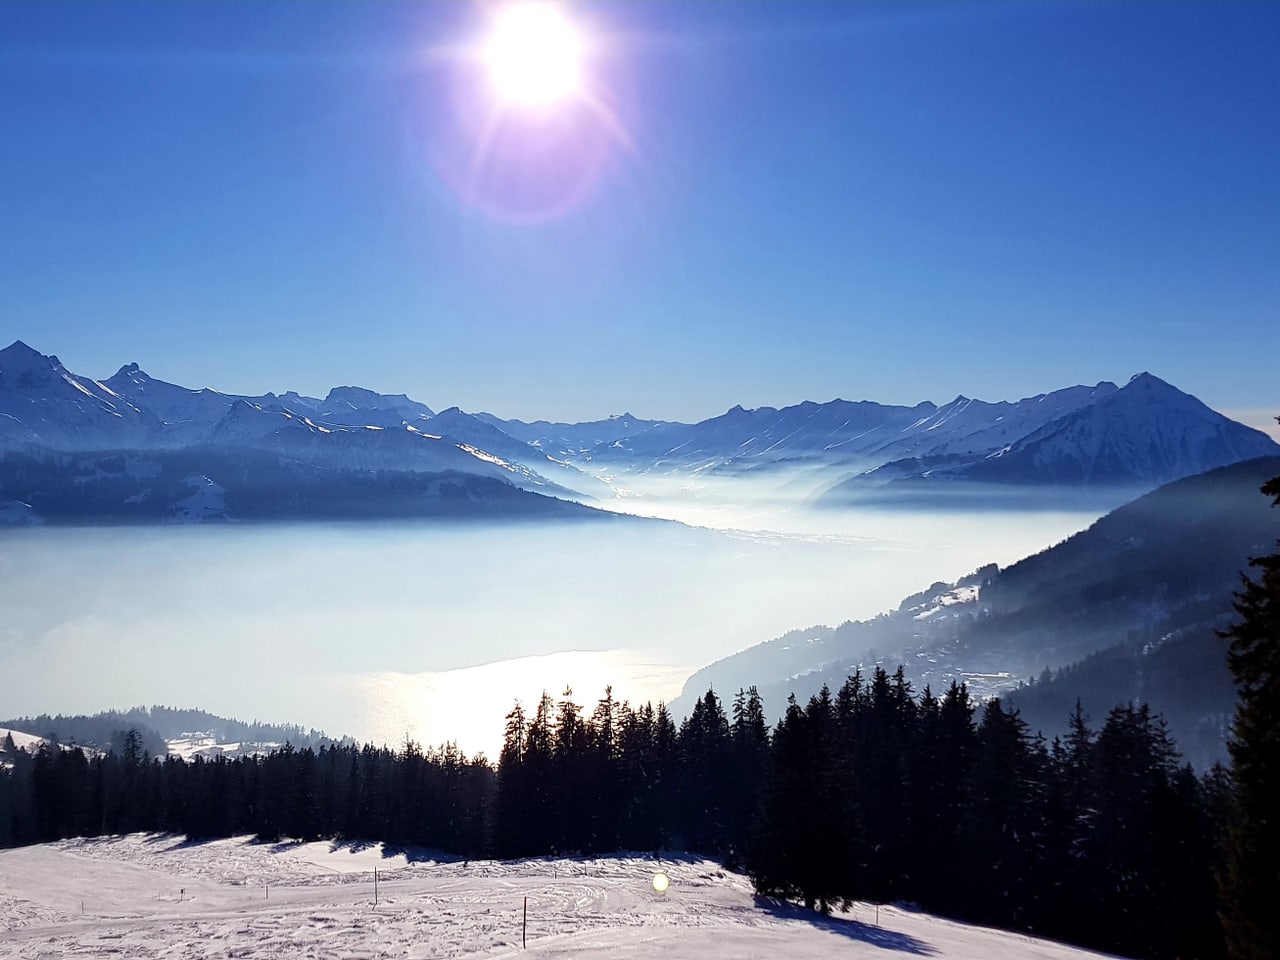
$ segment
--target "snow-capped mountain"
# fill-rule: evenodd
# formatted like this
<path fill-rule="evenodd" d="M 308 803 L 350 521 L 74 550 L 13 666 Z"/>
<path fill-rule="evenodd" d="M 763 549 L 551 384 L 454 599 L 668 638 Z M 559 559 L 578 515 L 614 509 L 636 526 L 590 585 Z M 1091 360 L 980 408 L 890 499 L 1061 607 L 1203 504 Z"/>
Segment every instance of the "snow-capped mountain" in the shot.
<path fill-rule="evenodd" d="M 468 414 L 454 406 L 435 415 L 430 424 L 430 431 L 467 449 L 479 450 L 501 457 L 509 463 L 527 465 L 541 475 L 586 496 L 601 498 L 610 496 L 611 490 L 604 482 L 572 465 L 564 459 L 558 459 L 540 446 L 520 440 L 479 416 Z"/>
<path fill-rule="evenodd" d="M 19 340 L 0 351 L 0 442 L 27 443 L 63 448 L 72 448 L 97 442 L 100 438 L 111 437 L 117 445 L 133 445 L 145 443 L 160 430 L 161 424 L 154 415 L 135 405 L 100 382 L 70 373 L 55 356 L 44 356 Z"/>
<path fill-rule="evenodd" d="M 264 449 L 317 466 L 361 471 L 404 470 L 423 472 L 451 471 L 497 479 L 534 492 L 572 494 L 568 488 L 545 478 L 527 464 L 427 430 L 433 411 L 404 395 L 385 395 L 357 387 L 335 387 L 322 401 L 292 393 L 245 397 L 207 389 L 192 389 L 151 377 L 136 363 L 128 364 L 103 383 L 68 372 L 55 356 L 44 356 L 20 341 L 0 352 L 0 441 L 29 448 L 72 451 L 149 450 L 178 449 L 196 445 L 218 448 Z M 525 460 L 540 459 L 531 448 L 505 438 L 530 454 Z M 576 470 L 555 464 L 557 474 Z"/>
<path fill-rule="evenodd" d="M 749 409 L 738 406 L 698 423 L 645 420 L 629 414 L 580 423 L 508 420 L 449 407 L 439 414 L 404 394 L 383 394 L 356 386 L 336 386 L 322 399 L 291 391 L 250 397 L 185 387 L 151 377 L 134 362 L 103 382 L 70 373 L 59 361 L 18 342 L 0 352 L 0 445 L 65 451 L 156 450 L 199 446 L 264 450 L 326 468 L 371 471 L 452 471 L 500 479 L 528 490 L 585 499 L 607 499 L 644 475 L 729 480 L 746 474 L 838 506 L 852 499 L 897 497 L 901 491 L 952 491 L 978 483 L 998 498 L 1017 486 L 1125 492 L 1114 503 L 1167 481 L 1242 460 L 1280 453 L 1280 446 L 1264 434 L 1230 420 L 1150 374 L 1140 374 L 1121 388 L 1110 382 L 1075 386 L 1015 401 L 990 402 L 961 396 L 941 406 L 928 401 L 911 406 L 841 400 Z"/>
<path fill-rule="evenodd" d="M 403 395 L 384 395 L 363 388 L 346 386 L 333 388 L 324 400 L 302 396 L 292 391 L 278 396 L 271 393 L 253 397 L 225 394 L 209 388 L 194 390 L 152 378 L 134 362 L 123 367 L 103 384 L 113 392 L 157 416 L 165 426 L 168 439 L 183 442 L 208 442 L 217 425 L 237 403 L 247 403 L 259 409 L 276 413 L 287 412 L 298 417 L 329 425 L 399 428 L 409 424 L 421 427 L 434 416 L 430 408 Z"/>
<path fill-rule="evenodd" d="M 1228 419 L 1160 379 L 1144 371 L 1112 395 L 1055 420 L 1009 446 L 986 457 L 969 471 L 971 477 L 999 482 L 1118 483 L 1134 478 L 1157 484 L 1273 452 L 1275 444 L 1255 430 Z"/>
<path fill-rule="evenodd" d="M 160 443 L 160 436 L 175 444 L 190 442 L 206 442 L 214 425 L 226 415 L 238 398 L 210 389 L 194 390 L 152 378 L 135 363 L 130 363 L 103 382 L 104 386 L 140 409 L 145 409 L 161 422 L 163 429 L 156 432 L 155 441 Z"/>
<path fill-rule="evenodd" d="M 397 427 L 408 424 L 420 427 L 435 416 L 431 409 L 403 394 L 393 395 L 379 394 L 361 387 L 344 386 L 332 388 L 323 401 L 318 401 L 315 409 L 306 411 L 323 422 L 356 426 L 370 425 L 386 427 Z M 293 398 L 303 403 L 309 398 L 301 398 L 294 392 L 279 400 L 279 405 L 288 409 Z"/>
<path fill-rule="evenodd" d="M 983 484 L 1057 486 L 1075 488 L 1136 487 L 1147 488 L 1233 463 L 1277 453 L 1278 446 L 1263 433 L 1230 420 L 1148 372 L 1134 376 L 1123 388 L 1109 390 L 995 449 L 982 450 L 982 445 L 934 447 L 918 456 L 893 461 L 837 484 L 824 495 L 828 502 L 881 484 L 937 487 L 942 484 L 966 481 Z"/>
<path fill-rule="evenodd" d="M 491 414 L 482 412 L 474 415 L 480 420 L 556 458 L 565 459 L 581 458 L 589 463 L 593 450 L 604 445 L 609 445 L 655 427 L 665 425 L 662 421 L 639 419 L 628 413 L 612 416 L 605 419 L 578 423 L 549 422 L 544 420 L 525 422 L 517 419 L 503 420 Z"/>
<path fill-rule="evenodd" d="M 985 454 L 1019 439 L 1057 418 L 1097 402 L 1115 392 L 1116 385 L 1104 381 L 1092 387 L 1077 386 L 1013 402 L 988 402 L 961 397 L 941 406 L 926 402 L 910 407 L 839 399 L 825 403 L 805 402 L 780 409 L 769 407 L 746 410 L 737 405 L 724 414 L 696 424 L 662 423 L 591 450 L 592 459 L 634 472 L 741 471 L 777 466 L 867 469 L 907 457 Z"/>

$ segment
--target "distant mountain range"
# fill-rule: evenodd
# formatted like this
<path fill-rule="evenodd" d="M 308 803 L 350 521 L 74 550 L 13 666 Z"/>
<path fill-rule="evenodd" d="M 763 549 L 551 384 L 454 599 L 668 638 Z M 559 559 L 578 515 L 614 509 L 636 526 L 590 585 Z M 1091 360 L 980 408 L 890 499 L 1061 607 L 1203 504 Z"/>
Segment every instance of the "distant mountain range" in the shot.
<path fill-rule="evenodd" d="M 870 620 L 799 629 L 716 662 L 693 674 L 671 710 L 681 716 L 709 686 L 728 698 L 741 687 L 757 685 L 771 713 L 778 716 L 791 692 L 803 701 L 825 684 L 836 690 L 854 670 L 902 666 L 918 691 L 928 684 L 939 694 L 953 678 L 968 683 L 976 695 L 1009 695 L 1033 726 L 1051 736 L 1062 729 L 1077 697 L 1096 720 L 1118 703 L 1140 699 L 1166 716 L 1186 755 L 1202 763 L 1224 758 L 1224 736 L 1235 699 L 1222 642 L 1214 633 L 1233 619 L 1232 601 L 1250 557 L 1274 552 L 1280 536 L 1280 512 L 1258 491 L 1265 481 L 1280 474 L 1280 456 L 1243 462 L 1173 482 L 1117 509 L 1064 542 L 1002 570 L 989 565 L 954 583 L 936 583 L 903 600 L 898 609 Z"/>
<path fill-rule="evenodd" d="M 0 455 L 9 466 L 0 476 L 0 523 L 40 519 L 31 484 L 21 482 L 22 461 L 51 464 L 55 454 L 149 454 L 171 481 L 231 489 L 249 484 L 242 501 L 299 471 L 312 474 L 312 490 L 331 482 L 366 496 L 338 476 L 405 474 L 465 477 L 479 513 L 496 499 L 480 481 L 492 481 L 528 493 L 591 504 L 606 501 L 647 475 L 725 479 L 753 476 L 777 487 L 801 489 L 819 505 L 837 507 L 863 500 L 884 502 L 922 491 L 947 494 L 977 488 L 1001 498 L 1023 489 L 1103 490 L 1115 503 L 1167 481 L 1242 460 L 1280 453 L 1280 446 L 1259 431 L 1230 420 L 1150 374 L 1139 374 L 1122 388 L 1110 383 L 1072 387 L 1015 402 L 992 403 L 960 397 L 943 407 L 926 402 L 910 407 L 838 400 L 782 408 L 732 409 L 720 416 L 694 424 L 639 419 L 629 414 L 585 423 L 524 422 L 450 408 L 439 412 L 402 394 L 388 395 L 353 386 L 336 386 L 322 399 L 289 392 L 248 397 L 185 387 L 153 378 L 133 362 L 102 381 L 70 372 L 57 359 L 17 342 L 0 351 Z M 140 483 L 123 494 L 160 504 L 146 511 L 113 510 L 113 518 L 236 519 L 234 512 L 193 512 L 179 505 L 189 493 L 160 502 L 157 488 Z M 87 507 L 79 511 L 66 504 L 43 519 L 90 515 L 99 474 L 79 461 L 62 460 Z M 255 452 L 276 457 L 275 468 L 259 457 L 250 476 L 242 469 Z M 319 510 L 334 499 L 315 495 L 306 509 Z M 533 500 L 516 497 L 529 511 L 542 512 Z M 229 472 L 231 460 L 242 470 L 239 482 Z M 353 508 L 338 511 L 338 516 L 361 515 Z M 426 483 L 420 496 L 434 496 Z"/>

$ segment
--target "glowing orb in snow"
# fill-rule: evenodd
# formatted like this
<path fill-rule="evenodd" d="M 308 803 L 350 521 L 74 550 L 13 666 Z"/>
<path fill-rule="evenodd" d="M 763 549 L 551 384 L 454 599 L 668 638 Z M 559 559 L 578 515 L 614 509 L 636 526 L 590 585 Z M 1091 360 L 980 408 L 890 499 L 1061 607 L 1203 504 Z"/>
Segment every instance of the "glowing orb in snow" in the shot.
<path fill-rule="evenodd" d="M 665 893 L 668 889 L 670 883 L 669 878 L 664 872 L 659 872 L 653 876 L 652 884 L 654 891 L 660 894 Z"/>

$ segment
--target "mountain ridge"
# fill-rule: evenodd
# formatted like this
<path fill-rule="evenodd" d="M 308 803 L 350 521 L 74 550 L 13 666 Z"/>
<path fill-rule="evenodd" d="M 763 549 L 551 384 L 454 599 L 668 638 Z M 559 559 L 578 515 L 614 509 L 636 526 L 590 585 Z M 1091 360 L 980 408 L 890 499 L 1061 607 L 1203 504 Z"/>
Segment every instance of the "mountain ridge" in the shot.
<path fill-rule="evenodd" d="M 923 491 L 932 496 L 978 488 L 998 505 L 1016 500 L 1020 489 L 1096 490 L 1113 505 L 1170 480 L 1233 462 L 1280 453 L 1280 445 L 1261 432 L 1233 421 L 1149 373 L 1136 374 L 1122 388 L 1109 381 L 1063 388 L 1014 401 L 982 401 L 962 395 L 945 404 L 886 405 L 869 400 L 806 401 L 783 407 L 732 408 L 698 423 L 638 419 L 629 413 L 579 424 L 510 420 L 449 406 L 438 412 L 404 394 L 382 394 L 354 385 L 335 386 L 321 399 L 289 392 L 247 396 L 190 388 L 151 377 L 136 361 L 122 366 L 104 382 L 73 374 L 56 359 L 17 341 L 0 351 L 0 450 L 35 447 L 72 451 L 176 449 L 194 445 L 265 449 L 295 459 L 355 470 L 458 471 L 502 480 L 522 489 L 594 503 L 631 495 L 649 477 L 695 478 L 712 483 L 747 477 L 764 481 L 779 495 L 800 491 L 817 506 L 840 508 L 864 502 L 902 501 Z"/>

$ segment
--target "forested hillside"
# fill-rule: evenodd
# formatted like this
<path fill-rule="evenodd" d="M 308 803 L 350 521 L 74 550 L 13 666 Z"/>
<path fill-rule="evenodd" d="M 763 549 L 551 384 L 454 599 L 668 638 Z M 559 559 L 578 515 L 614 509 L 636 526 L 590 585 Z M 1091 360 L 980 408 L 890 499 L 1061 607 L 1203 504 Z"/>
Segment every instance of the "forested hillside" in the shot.
<path fill-rule="evenodd" d="M 1234 696 L 1218 631 L 1231 622 L 1233 595 L 1251 557 L 1270 552 L 1280 535 L 1280 511 L 1271 510 L 1259 487 L 1280 471 L 1280 458 L 1266 458 L 1233 465 L 1172 483 L 1119 508 L 1063 542 L 1004 569 L 986 567 L 952 584 L 938 582 L 903 601 L 898 609 L 871 620 L 797 630 L 695 672 L 675 706 L 684 711 L 707 685 L 723 690 L 756 683 L 769 704 L 781 704 L 791 692 L 804 699 L 826 684 L 835 688 L 854 670 L 902 664 L 916 687 L 944 688 L 952 679 L 968 681 L 975 694 L 1010 696 L 1033 728 L 1051 736 L 1065 731 L 1065 718 L 1079 697 L 1099 716 L 1117 702 L 1142 701 L 1164 716 L 1191 759 L 1201 768 L 1226 759 L 1225 734 Z M 1032 677 L 1049 681 L 1030 690 L 1013 691 Z"/>

